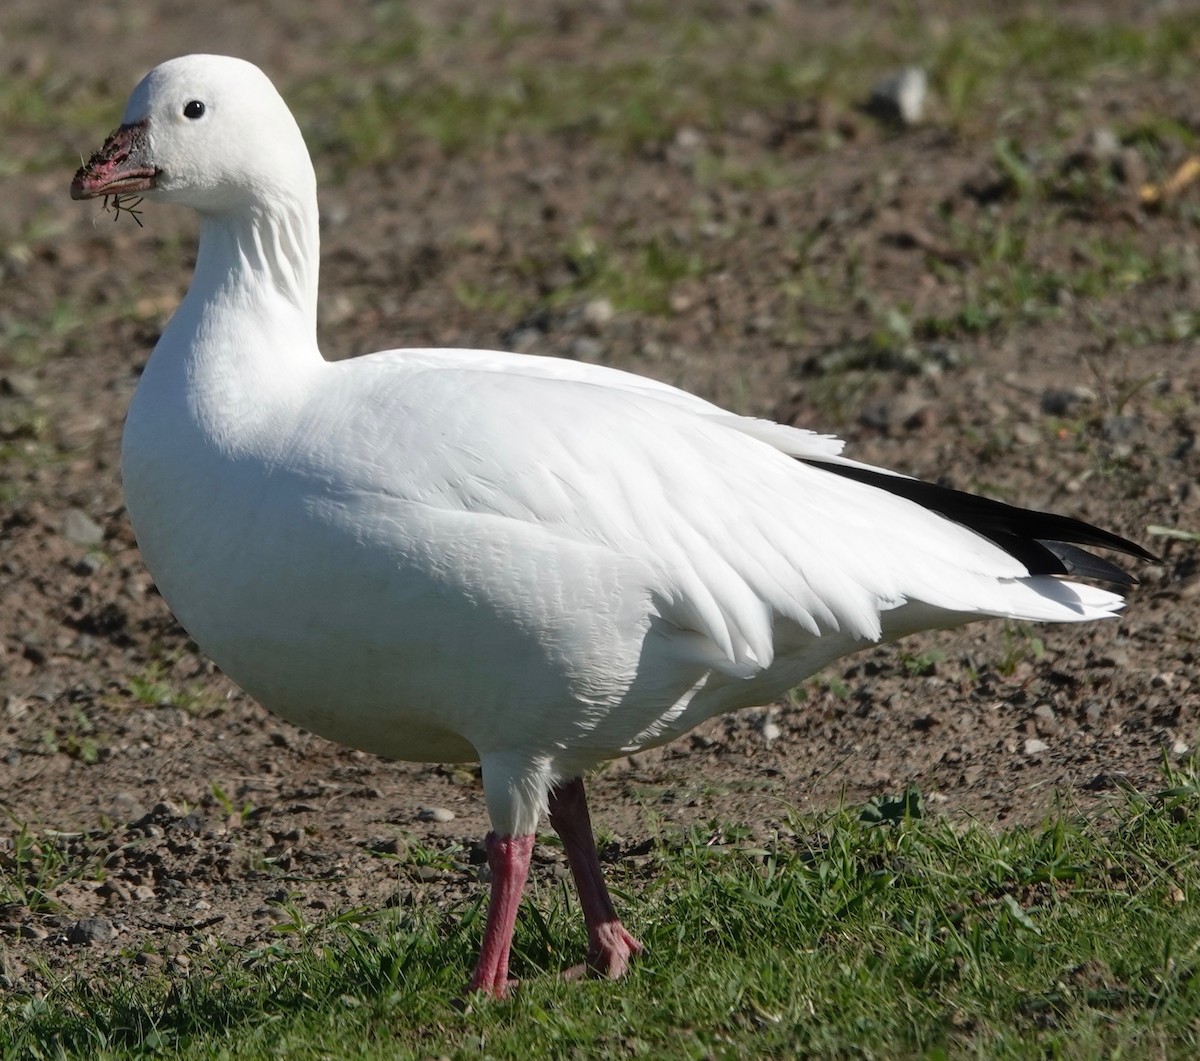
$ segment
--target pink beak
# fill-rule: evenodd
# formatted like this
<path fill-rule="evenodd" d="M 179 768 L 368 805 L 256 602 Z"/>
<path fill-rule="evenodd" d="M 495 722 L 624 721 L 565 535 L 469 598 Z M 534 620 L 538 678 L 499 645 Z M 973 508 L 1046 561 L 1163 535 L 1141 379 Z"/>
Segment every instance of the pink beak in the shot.
<path fill-rule="evenodd" d="M 150 162 L 147 138 L 147 124 L 145 120 L 132 124 L 123 124 L 107 138 L 102 147 L 76 172 L 71 185 L 71 197 L 77 200 L 142 191 L 155 187 L 159 169 Z"/>

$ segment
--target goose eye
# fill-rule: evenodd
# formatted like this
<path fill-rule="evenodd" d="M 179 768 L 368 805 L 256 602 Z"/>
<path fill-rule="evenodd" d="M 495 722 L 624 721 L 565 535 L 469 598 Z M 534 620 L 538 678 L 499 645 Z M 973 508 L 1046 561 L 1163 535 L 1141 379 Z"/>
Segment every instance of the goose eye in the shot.
<path fill-rule="evenodd" d="M 184 116 L 190 119 L 199 119 L 205 112 L 205 104 L 197 99 L 187 102 L 183 109 Z"/>

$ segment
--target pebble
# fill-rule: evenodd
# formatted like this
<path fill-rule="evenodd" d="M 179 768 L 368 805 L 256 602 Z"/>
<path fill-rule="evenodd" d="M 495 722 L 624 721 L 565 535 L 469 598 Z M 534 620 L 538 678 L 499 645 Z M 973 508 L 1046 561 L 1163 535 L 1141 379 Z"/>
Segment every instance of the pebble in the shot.
<path fill-rule="evenodd" d="M 769 743 L 777 739 L 782 736 L 782 730 L 778 724 L 771 720 L 768 720 L 763 723 L 761 731 L 764 740 Z"/>
<path fill-rule="evenodd" d="M 103 556 L 93 553 L 89 553 L 80 560 L 74 567 L 74 572 L 79 575 L 86 577 L 94 574 L 100 570 L 104 565 L 104 560 Z"/>
<path fill-rule="evenodd" d="M 374 839 L 368 846 L 369 850 L 378 854 L 393 855 L 402 855 L 405 851 L 405 847 L 404 843 L 401 839 L 393 837 Z"/>
<path fill-rule="evenodd" d="M 1040 430 L 1031 424 L 1023 423 L 1017 423 L 1013 429 L 1013 436 L 1016 442 L 1025 446 L 1036 446 L 1041 444 L 1042 440 L 1042 435 Z"/>
<path fill-rule="evenodd" d="M 884 77 L 872 87 L 867 107 L 877 114 L 908 126 L 916 125 L 923 119 L 928 89 L 928 80 L 925 70 L 919 67 L 909 67 Z"/>
<path fill-rule="evenodd" d="M 98 892 L 113 901 L 125 902 L 129 900 L 130 895 L 127 889 L 116 879 L 110 878 L 104 882 Z"/>
<path fill-rule="evenodd" d="M 597 339 L 586 336 L 581 336 L 572 341 L 569 348 L 569 354 L 573 359 L 588 362 L 596 362 L 602 359 L 605 349 L 604 345 Z"/>
<path fill-rule="evenodd" d="M 455 816 L 454 812 L 448 809 L 440 807 L 426 807 L 418 809 L 417 820 L 423 822 L 446 823 L 454 820 Z"/>
<path fill-rule="evenodd" d="M 1172 748 L 1173 753 L 1181 756 L 1186 754 L 1189 750 L 1189 745 L 1181 739 L 1176 738 L 1174 742 Z"/>
<path fill-rule="evenodd" d="M 66 938 L 68 943 L 75 944 L 89 944 L 95 942 L 104 942 L 114 939 L 117 935 L 115 927 L 111 921 L 105 918 L 84 918 L 74 922 L 66 929 Z"/>
<path fill-rule="evenodd" d="M 9 373 L 0 378 L 0 393 L 15 397 L 26 398 L 32 397 L 37 392 L 37 380 L 32 376 L 16 373 Z"/>
<path fill-rule="evenodd" d="M 1144 426 L 1142 419 L 1134 415 L 1113 415 L 1106 418 L 1101 425 L 1102 434 L 1106 440 L 1111 443 L 1128 442 L 1140 435 Z"/>
<path fill-rule="evenodd" d="M 202 831 L 205 824 L 205 820 L 202 814 L 197 811 L 193 811 L 183 816 L 174 823 L 174 828 L 183 831 L 187 831 L 198 833 Z"/>
<path fill-rule="evenodd" d="M 419 865 L 412 870 L 414 874 L 420 881 L 436 881 L 444 879 L 446 875 L 444 871 L 435 866 L 429 865 Z"/>
<path fill-rule="evenodd" d="M 583 307 L 581 317 L 584 324 L 594 331 L 600 331 L 611 322 L 616 313 L 612 302 L 608 298 L 600 297 L 588 301 Z"/>
<path fill-rule="evenodd" d="M 100 545 L 104 538 L 104 529 L 86 513 L 77 508 L 70 508 L 63 513 L 61 524 L 61 533 L 66 539 L 74 544 L 87 548 L 91 548 Z"/>
<path fill-rule="evenodd" d="M 1024 741 L 1023 750 L 1025 755 L 1030 756 L 1040 754 L 1049 750 L 1049 746 L 1045 741 L 1035 738 L 1029 738 Z"/>
<path fill-rule="evenodd" d="M 1117 135 L 1110 127 L 1095 127 L 1088 133 L 1085 143 L 1085 149 L 1093 158 L 1108 160 L 1115 158 L 1119 155 L 1122 145 Z"/>
<path fill-rule="evenodd" d="M 695 152 L 701 150 L 704 146 L 704 137 L 696 128 L 689 126 L 682 126 L 677 131 L 674 138 L 674 146 L 686 152 Z"/>
<path fill-rule="evenodd" d="M 1041 410 L 1045 415 L 1060 416 L 1065 415 L 1081 405 L 1091 404 L 1097 400 L 1097 394 L 1090 388 L 1083 385 L 1077 385 L 1066 388 L 1054 388 L 1045 390 L 1041 397 Z"/>

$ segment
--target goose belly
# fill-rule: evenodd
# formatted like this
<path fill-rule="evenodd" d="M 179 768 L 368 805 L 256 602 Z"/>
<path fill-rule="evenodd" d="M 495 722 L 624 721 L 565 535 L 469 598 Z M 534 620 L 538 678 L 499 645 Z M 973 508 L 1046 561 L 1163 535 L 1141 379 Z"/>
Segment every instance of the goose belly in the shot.
<path fill-rule="evenodd" d="M 594 746 L 601 730 L 639 731 L 645 720 L 627 715 L 649 621 L 649 594 L 640 575 L 587 548 L 529 539 L 526 528 L 499 521 L 493 527 L 471 514 L 430 511 L 406 499 L 366 493 L 338 495 L 276 469 L 271 475 L 234 464 L 201 482 L 158 474 L 125 459 L 127 506 L 148 568 L 176 617 L 205 652 L 236 682 L 273 712 L 324 737 L 394 758 L 418 761 L 466 761 L 497 748 L 556 755 L 570 745 Z M 638 710 L 665 710 L 695 678 L 694 673 L 658 682 L 655 697 Z"/>

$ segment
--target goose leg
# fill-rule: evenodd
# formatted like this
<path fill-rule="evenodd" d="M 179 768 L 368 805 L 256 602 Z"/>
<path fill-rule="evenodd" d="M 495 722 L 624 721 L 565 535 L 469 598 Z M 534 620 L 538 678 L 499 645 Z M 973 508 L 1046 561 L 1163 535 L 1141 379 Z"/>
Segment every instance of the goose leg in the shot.
<path fill-rule="evenodd" d="M 492 875 L 490 900 L 481 951 L 468 990 L 485 992 L 495 998 L 504 998 L 509 987 L 508 967 L 511 942 L 519 903 L 528 872 L 534 840 L 534 835 L 501 837 L 490 831 L 485 840 L 488 861 Z"/>
<path fill-rule="evenodd" d="M 604 881 L 597 853 L 582 778 L 578 778 L 552 787 L 549 795 L 550 822 L 562 840 L 579 895 L 589 939 L 588 965 L 609 979 L 617 979 L 625 973 L 632 955 L 643 950 L 642 944 L 627 931 L 617 916 Z"/>

